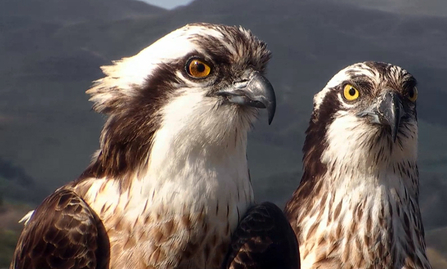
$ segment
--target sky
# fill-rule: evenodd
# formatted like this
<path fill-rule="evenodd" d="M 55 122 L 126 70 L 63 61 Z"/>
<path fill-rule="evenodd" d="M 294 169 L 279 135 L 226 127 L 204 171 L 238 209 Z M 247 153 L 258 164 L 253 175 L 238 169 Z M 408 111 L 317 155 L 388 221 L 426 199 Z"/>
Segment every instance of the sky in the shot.
<path fill-rule="evenodd" d="M 148 3 L 152 5 L 158 6 L 163 8 L 170 9 L 174 8 L 181 5 L 185 5 L 191 2 L 193 0 L 141 0 Z"/>
<path fill-rule="evenodd" d="M 447 15 L 447 1 L 443 0 L 365 0 L 361 1 L 353 0 L 335 0 L 343 2 L 361 6 L 365 8 L 374 9 L 393 12 L 398 13 L 406 13 L 415 15 L 430 16 L 441 16 L 443 17 Z M 174 8 L 178 6 L 186 5 L 194 0 L 140 0 L 148 3 L 152 5 L 158 6 L 166 9 L 170 9 Z"/>
<path fill-rule="evenodd" d="M 364 0 L 360 1 L 354 0 L 341 0 L 346 3 L 348 3 L 366 8 L 373 9 L 397 13 L 404 13 L 413 15 L 424 16 L 436 16 L 445 17 L 447 14 L 447 1 L 443 0 Z M 339 0 L 335 0 L 336 1 L 341 1 Z"/>

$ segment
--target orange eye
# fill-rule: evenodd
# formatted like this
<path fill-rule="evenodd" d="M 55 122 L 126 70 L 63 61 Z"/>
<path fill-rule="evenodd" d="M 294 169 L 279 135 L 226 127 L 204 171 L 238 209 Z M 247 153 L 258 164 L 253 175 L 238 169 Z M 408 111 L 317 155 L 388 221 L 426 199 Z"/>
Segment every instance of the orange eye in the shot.
<path fill-rule="evenodd" d="M 188 61 L 186 68 L 187 72 L 191 77 L 196 78 L 204 78 L 208 76 L 210 74 L 211 70 L 210 66 L 203 61 L 198 59 L 192 59 Z"/>

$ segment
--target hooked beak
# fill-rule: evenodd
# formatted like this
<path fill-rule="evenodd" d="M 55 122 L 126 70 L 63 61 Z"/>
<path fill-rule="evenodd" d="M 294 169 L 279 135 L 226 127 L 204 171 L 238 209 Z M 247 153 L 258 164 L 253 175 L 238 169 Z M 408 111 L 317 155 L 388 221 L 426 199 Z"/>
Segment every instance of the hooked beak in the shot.
<path fill-rule="evenodd" d="M 226 97 L 229 102 L 244 106 L 249 106 L 259 108 L 266 108 L 268 113 L 268 121 L 270 125 L 273 120 L 276 108 L 276 100 L 275 93 L 273 87 L 269 81 L 263 76 L 258 72 L 256 71 L 251 73 L 249 79 L 235 83 L 230 87 L 221 90 L 217 92 L 217 95 Z"/>
<path fill-rule="evenodd" d="M 385 126 L 389 126 L 391 131 L 391 135 L 394 143 L 396 140 L 401 119 L 405 116 L 406 113 L 403 107 L 401 99 L 397 94 L 389 90 L 385 94 L 381 95 L 374 104 L 369 107 L 363 111 L 357 114 L 357 116 L 362 117 L 369 117 L 371 123 L 378 124 Z"/>

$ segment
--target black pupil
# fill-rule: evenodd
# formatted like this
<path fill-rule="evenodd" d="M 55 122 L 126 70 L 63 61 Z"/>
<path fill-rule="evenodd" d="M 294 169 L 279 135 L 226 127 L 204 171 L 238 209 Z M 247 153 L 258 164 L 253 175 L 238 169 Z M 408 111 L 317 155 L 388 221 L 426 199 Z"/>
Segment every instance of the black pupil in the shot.
<path fill-rule="evenodd" d="M 205 71 L 205 65 L 199 62 L 196 62 L 196 70 L 201 73 Z"/>
<path fill-rule="evenodd" d="M 409 92 L 409 97 L 412 98 L 414 97 L 414 89 L 410 89 Z"/>
<path fill-rule="evenodd" d="M 349 90 L 349 94 L 352 96 L 354 96 L 356 92 L 356 91 L 352 86 Z"/>

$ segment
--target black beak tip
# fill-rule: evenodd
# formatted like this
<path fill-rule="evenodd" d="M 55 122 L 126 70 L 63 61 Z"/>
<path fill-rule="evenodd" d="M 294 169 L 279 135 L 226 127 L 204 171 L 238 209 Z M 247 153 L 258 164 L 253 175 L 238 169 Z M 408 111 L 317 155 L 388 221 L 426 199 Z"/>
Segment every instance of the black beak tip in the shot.
<path fill-rule="evenodd" d="M 275 115 L 276 109 L 276 102 L 273 102 L 268 105 L 270 106 L 267 106 L 268 116 L 268 123 L 270 126 L 272 122 Z"/>
<path fill-rule="evenodd" d="M 258 108 L 266 108 L 268 113 L 268 120 L 269 126 L 273 120 L 275 114 L 276 108 L 276 97 L 274 89 L 270 82 L 262 75 L 257 72 L 256 71 L 247 87 L 250 91 L 253 99 L 258 101 L 263 104 Z"/>

